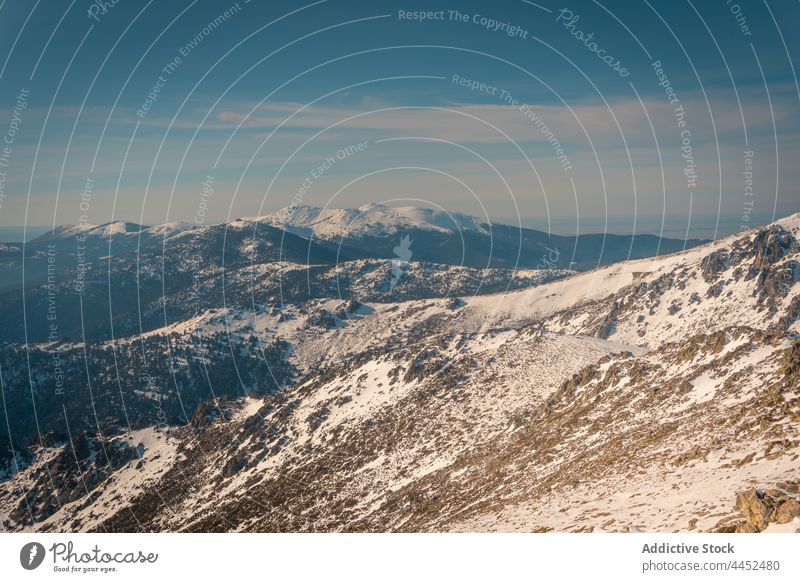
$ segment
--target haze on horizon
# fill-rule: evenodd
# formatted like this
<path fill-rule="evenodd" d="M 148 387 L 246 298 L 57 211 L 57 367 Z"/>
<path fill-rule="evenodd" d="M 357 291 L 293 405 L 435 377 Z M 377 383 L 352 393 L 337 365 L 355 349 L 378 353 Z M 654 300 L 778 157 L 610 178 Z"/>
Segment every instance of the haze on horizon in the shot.
<path fill-rule="evenodd" d="M 123 1 L 93 17 L 82 2 L 61 11 L 38 6 L 28 11 L 15 4 L 0 6 L 0 42 L 7 56 L 0 72 L 0 96 L 7 112 L 0 133 L 15 132 L 3 161 L 0 226 L 5 232 L 22 227 L 122 220 L 146 224 L 186 221 L 212 223 L 273 212 L 297 201 L 313 206 L 358 207 L 368 203 L 436 206 L 501 222 L 560 232 L 660 232 L 662 220 L 666 236 L 717 237 L 800 210 L 798 87 L 794 66 L 800 59 L 797 39 L 782 35 L 776 23 L 797 20 L 798 6 L 778 3 L 746 15 L 747 31 L 726 4 L 607 4 L 585 0 L 568 7 L 512 1 L 430 5 L 381 0 L 366 7 L 334 0 L 303 4 L 285 1 L 263 5 L 243 1 L 224 4 L 200 0 L 157 9 Z M 593 49 L 612 55 L 621 65 L 609 67 Z M 412 15 L 421 9 L 437 13 L 430 19 Z"/>

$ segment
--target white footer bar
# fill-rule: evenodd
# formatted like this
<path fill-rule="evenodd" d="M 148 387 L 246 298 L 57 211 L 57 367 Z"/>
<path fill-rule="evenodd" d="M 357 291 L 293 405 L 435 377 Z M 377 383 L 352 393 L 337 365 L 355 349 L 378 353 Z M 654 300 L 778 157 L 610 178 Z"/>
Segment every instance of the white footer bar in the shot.
<path fill-rule="evenodd" d="M 800 536 L 791 534 L 338 534 L 32 534 L 0 534 L 0 568 L 4 580 L 137 580 L 238 580 L 257 575 L 259 580 L 425 580 L 705 580 L 800 580 Z"/>

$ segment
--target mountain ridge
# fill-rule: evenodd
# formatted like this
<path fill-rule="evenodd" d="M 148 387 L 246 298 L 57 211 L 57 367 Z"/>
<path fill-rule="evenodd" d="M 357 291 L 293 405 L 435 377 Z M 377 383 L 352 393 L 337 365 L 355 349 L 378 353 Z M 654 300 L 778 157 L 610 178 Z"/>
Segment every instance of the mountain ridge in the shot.
<path fill-rule="evenodd" d="M 70 443 L 40 442 L 16 455 L 21 471 L 10 470 L 0 489 L 0 522 L 9 530 L 149 531 L 757 531 L 800 526 L 800 480 L 800 213 L 770 225 L 668 256 L 625 262 L 548 281 L 528 289 L 473 297 L 450 296 L 379 303 L 330 298 L 259 310 L 224 307 L 149 336 L 153 351 L 169 345 L 174 373 L 227 353 L 236 367 L 256 356 L 259 345 L 274 347 L 265 370 L 246 368 L 250 384 L 237 395 L 211 398 L 179 422 L 129 428 L 113 422 Z M 265 381 L 264 371 L 286 382 L 263 396 L 252 389 Z M 169 374 L 149 388 L 152 394 L 171 395 Z M 49 481 L 48 469 L 55 467 L 56 484 Z M 94 475 L 88 484 L 79 475 Z"/>

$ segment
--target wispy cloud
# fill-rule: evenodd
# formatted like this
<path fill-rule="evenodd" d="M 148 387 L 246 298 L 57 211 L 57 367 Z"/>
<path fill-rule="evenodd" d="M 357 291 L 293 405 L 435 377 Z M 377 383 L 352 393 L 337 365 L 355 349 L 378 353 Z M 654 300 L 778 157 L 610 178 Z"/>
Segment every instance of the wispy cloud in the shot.
<path fill-rule="evenodd" d="M 301 103 L 287 102 L 263 104 L 254 110 L 229 108 L 218 113 L 207 127 L 213 129 L 304 130 L 310 132 L 338 133 L 355 130 L 374 136 L 416 135 L 467 143 L 503 143 L 511 139 L 521 143 L 542 141 L 544 132 L 549 130 L 562 143 L 585 147 L 592 141 L 607 147 L 613 143 L 639 144 L 652 141 L 651 122 L 658 139 L 672 139 L 676 133 L 675 107 L 663 99 L 651 95 L 640 102 L 637 98 L 614 99 L 607 105 L 600 100 L 567 105 L 455 103 L 439 107 L 418 107 L 377 105 L 372 110 L 346 106 L 305 106 Z M 775 96 L 771 111 L 762 98 L 754 99 L 750 88 L 740 95 L 742 107 L 729 91 L 709 94 L 708 104 L 700 95 L 688 95 L 679 102 L 686 112 L 687 123 L 697 141 L 713 141 L 715 129 L 718 138 L 743 134 L 743 118 L 749 133 L 756 135 L 768 131 L 771 135 L 774 122 L 782 135 L 798 131 L 798 116 L 789 97 Z"/>

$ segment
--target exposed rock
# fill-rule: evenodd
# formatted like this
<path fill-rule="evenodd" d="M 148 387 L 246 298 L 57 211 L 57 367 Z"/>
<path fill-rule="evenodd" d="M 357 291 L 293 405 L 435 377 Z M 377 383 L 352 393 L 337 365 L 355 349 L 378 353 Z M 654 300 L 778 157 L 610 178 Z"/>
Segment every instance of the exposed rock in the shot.
<path fill-rule="evenodd" d="M 361 307 L 362 307 L 362 303 L 357 300 L 353 299 L 349 299 L 337 307 L 333 312 L 335 316 L 342 320 L 348 319 L 349 315 Z"/>
<path fill-rule="evenodd" d="M 461 308 L 465 305 L 464 301 L 458 297 L 452 297 L 447 300 L 445 305 L 446 309 L 453 310 Z"/>
<path fill-rule="evenodd" d="M 746 278 L 748 280 L 759 274 L 778 262 L 789 252 L 797 253 L 799 248 L 798 242 L 790 232 L 777 225 L 773 225 L 759 231 L 752 240 L 752 250 L 754 259 L 748 271 Z"/>
<path fill-rule="evenodd" d="M 771 523 L 785 524 L 790 522 L 796 517 L 800 516 L 800 503 L 797 498 L 797 484 L 786 484 L 787 487 L 793 488 L 795 492 L 774 488 L 763 490 L 754 488 L 737 494 L 735 508 L 745 519 L 719 528 L 728 531 L 751 533 L 763 531 Z"/>
<path fill-rule="evenodd" d="M 701 271 L 703 278 L 706 282 L 711 283 L 718 279 L 720 273 L 728 268 L 730 258 L 727 250 L 721 249 L 722 250 L 715 251 L 703 258 L 701 262 Z"/>
<path fill-rule="evenodd" d="M 332 313 L 326 309 L 321 309 L 309 315 L 307 322 L 309 326 L 320 327 L 326 329 L 335 329 L 337 326 L 337 317 Z"/>
<path fill-rule="evenodd" d="M 248 460 L 246 454 L 241 453 L 229 459 L 223 467 L 222 471 L 222 475 L 224 478 L 228 478 L 238 473 L 248 465 Z"/>

